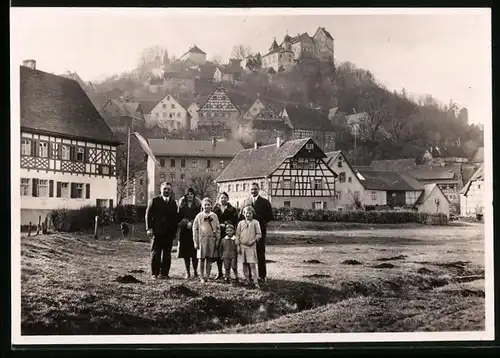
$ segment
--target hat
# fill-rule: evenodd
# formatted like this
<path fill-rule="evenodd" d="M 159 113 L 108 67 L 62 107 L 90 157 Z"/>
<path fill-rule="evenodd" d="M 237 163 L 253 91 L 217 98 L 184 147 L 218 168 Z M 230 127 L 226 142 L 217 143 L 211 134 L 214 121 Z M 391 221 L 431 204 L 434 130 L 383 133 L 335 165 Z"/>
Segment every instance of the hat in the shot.
<path fill-rule="evenodd" d="M 234 227 L 232 224 L 227 224 L 226 227 L 226 231 L 229 227 L 230 228 L 234 231 L 235 228 Z"/>

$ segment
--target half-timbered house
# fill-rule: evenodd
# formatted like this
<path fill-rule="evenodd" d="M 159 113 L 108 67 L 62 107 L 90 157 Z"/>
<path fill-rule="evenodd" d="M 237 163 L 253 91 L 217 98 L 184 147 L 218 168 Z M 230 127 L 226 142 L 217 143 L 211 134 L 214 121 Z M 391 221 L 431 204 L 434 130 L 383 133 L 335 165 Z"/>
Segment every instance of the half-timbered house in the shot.
<path fill-rule="evenodd" d="M 37 70 L 33 61 L 20 67 L 20 99 L 21 151 L 20 156 L 21 212 L 21 224 L 37 223 L 40 215 L 43 219 L 54 209 L 61 208 L 76 209 L 87 205 L 112 207 L 117 197 L 116 162 L 116 149 L 120 143 L 80 86 L 76 81 Z"/>
<path fill-rule="evenodd" d="M 236 125 L 240 116 L 240 111 L 236 104 L 230 99 L 226 91 L 222 86 L 217 86 L 208 98 L 206 102 L 201 105 L 198 112 L 199 116 L 198 124 L 198 128 L 208 130 L 211 134 L 216 135 L 226 133 L 231 131 L 231 128 L 235 128 Z"/>
<path fill-rule="evenodd" d="M 216 180 L 220 191 L 227 191 L 231 204 L 239 207 L 250 194 L 250 187 L 253 182 L 259 183 L 262 196 L 267 198 L 273 207 L 287 207 L 311 209 L 332 209 L 335 204 L 334 198 L 335 192 L 335 179 L 337 175 L 325 162 L 326 156 L 319 146 L 310 137 L 286 142 L 282 144 L 279 137 L 275 144 L 271 144 L 251 149 L 241 150 Z"/>

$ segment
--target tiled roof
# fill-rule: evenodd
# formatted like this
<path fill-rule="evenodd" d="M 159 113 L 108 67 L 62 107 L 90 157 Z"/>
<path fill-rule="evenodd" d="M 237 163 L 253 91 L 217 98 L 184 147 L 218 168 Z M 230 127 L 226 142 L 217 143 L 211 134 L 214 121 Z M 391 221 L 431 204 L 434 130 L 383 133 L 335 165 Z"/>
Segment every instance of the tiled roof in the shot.
<path fill-rule="evenodd" d="M 195 45 L 189 49 L 188 52 L 189 53 L 193 53 L 206 54 L 205 52 L 200 49 L 200 48 Z"/>
<path fill-rule="evenodd" d="M 376 160 L 372 161 L 371 166 L 374 170 L 387 171 L 400 171 L 405 170 L 412 167 L 416 165 L 415 158 L 406 158 L 408 159 L 385 160 Z"/>
<path fill-rule="evenodd" d="M 142 101 L 140 102 L 142 110 L 144 114 L 148 114 L 151 113 L 152 109 L 156 107 L 156 105 L 161 101 L 159 100 L 150 100 L 146 101 Z"/>
<path fill-rule="evenodd" d="M 481 164 L 477 171 L 476 171 L 464 187 L 461 189 L 460 194 L 465 195 L 467 195 L 469 189 L 472 182 L 477 181 L 484 181 L 484 164 Z"/>
<path fill-rule="evenodd" d="M 118 140 L 90 100 L 78 82 L 59 76 L 21 66 L 20 71 L 20 82 L 21 127 L 42 132 L 52 133 L 74 138 L 79 138 L 108 143 L 119 144 Z"/>
<path fill-rule="evenodd" d="M 405 173 L 418 180 L 452 180 L 456 178 L 456 174 L 453 168 L 449 167 L 434 166 L 422 165 L 418 165 L 405 171 Z"/>
<path fill-rule="evenodd" d="M 234 140 L 224 141 L 217 141 L 214 147 L 211 140 L 200 140 L 154 139 L 148 139 L 148 142 L 154 154 L 160 156 L 211 157 L 217 157 L 232 158 L 236 153 L 244 148 L 239 142 Z"/>
<path fill-rule="evenodd" d="M 176 98 L 177 102 L 185 109 L 187 110 L 187 108 L 191 105 L 193 101 L 189 99 L 185 98 Z"/>
<path fill-rule="evenodd" d="M 294 156 L 311 138 L 304 138 L 285 142 L 279 148 L 274 144 L 265 145 L 254 149 L 241 150 L 228 165 L 216 180 L 219 182 L 234 180 L 268 177 L 286 158 Z"/>
<path fill-rule="evenodd" d="M 329 38 L 333 40 L 333 38 L 331 34 L 325 29 L 327 28 L 322 27 L 318 27 L 317 32 L 316 30 L 316 34 L 320 29 L 324 31 L 325 35 Z"/>
<path fill-rule="evenodd" d="M 303 107 L 291 106 L 286 106 L 285 108 L 288 115 L 289 120 L 294 130 L 295 129 L 316 130 L 335 131 L 331 123 L 328 118 L 322 111 Z"/>
<path fill-rule="evenodd" d="M 314 41 L 309 35 L 306 31 L 305 33 L 300 34 L 292 38 L 291 41 L 292 44 L 299 42 L 305 42 L 307 41 L 314 42 Z"/>
<path fill-rule="evenodd" d="M 423 185 L 414 179 L 402 173 L 390 171 L 359 170 L 361 176 L 366 179 L 360 181 L 366 189 L 371 190 L 396 191 L 417 191 L 423 189 Z"/>

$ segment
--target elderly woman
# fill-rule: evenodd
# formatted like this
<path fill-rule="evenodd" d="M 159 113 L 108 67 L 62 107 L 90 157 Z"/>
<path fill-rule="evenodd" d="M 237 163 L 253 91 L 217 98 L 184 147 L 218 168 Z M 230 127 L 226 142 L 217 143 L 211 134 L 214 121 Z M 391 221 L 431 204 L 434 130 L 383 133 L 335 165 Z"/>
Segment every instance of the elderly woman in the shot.
<path fill-rule="evenodd" d="M 188 188 L 186 191 L 184 196 L 180 198 L 178 208 L 179 219 L 180 219 L 179 227 L 178 258 L 183 258 L 185 264 L 186 274 L 185 278 L 188 279 L 191 277 L 190 267 L 192 261 L 193 273 L 195 278 L 199 276 L 197 271 L 198 265 L 197 253 L 194 247 L 192 224 L 194 219 L 201 209 L 201 201 L 196 196 L 196 194 L 193 188 Z"/>
<path fill-rule="evenodd" d="M 217 216 L 220 224 L 221 232 L 221 238 L 225 237 L 226 233 L 226 225 L 231 224 L 236 228 L 238 223 L 238 213 L 237 209 L 232 206 L 229 202 L 229 195 L 225 192 L 221 192 L 219 195 L 218 202 L 214 207 L 213 211 Z M 223 259 L 217 259 L 218 274 L 217 279 L 223 279 Z"/>
<path fill-rule="evenodd" d="M 212 262 L 219 258 L 219 252 L 220 232 L 219 221 L 216 214 L 212 212 L 212 201 L 208 198 L 204 198 L 201 203 L 202 207 L 202 211 L 198 213 L 193 222 L 193 238 L 195 249 L 197 249 L 197 256 L 200 261 L 200 266 L 201 282 L 206 282 L 206 279 L 210 277 Z"/>

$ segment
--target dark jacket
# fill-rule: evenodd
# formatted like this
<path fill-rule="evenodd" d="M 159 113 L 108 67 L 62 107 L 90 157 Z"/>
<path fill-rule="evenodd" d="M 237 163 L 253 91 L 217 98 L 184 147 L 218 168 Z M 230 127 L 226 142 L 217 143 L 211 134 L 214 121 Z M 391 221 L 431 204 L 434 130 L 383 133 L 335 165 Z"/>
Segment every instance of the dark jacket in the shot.
<path fill-rule="evenodd" d="M 266 199 L 260 196 L 259 196 L 253 205 L 252 198 L 248 198 L 244 201 L 240 211 L 239 217 L 240 221 L 244 219 L 243 210 L 246 206 L 253 206 L 256 213 L 255 219 L 259 222 L 261 229 L 263 238 L 265 237 L 267 232 L 266 225 L 267 227 L 267 223 L 274 220 L 272 208 L 270 202 Z"/>
<path fill-rule="evenodd" d="M 213 210 L 213 212 L 217 215 L 220 224 L 226 224 L 231 223 L 234 227 L 234 231 L 236 231 L 236 228 L 239 220 L 238 219 L 238 214 L 237 209 L 232 206 L 229 202 L 226 209 L 223 213 L 219 204 L 216 204 Z M 226 235 L 225 228 L 222 228 L 221 233 L 221 238 L 222 238 Z"/>
<path fill-rule="evenodd" d="M 147 207 L 145 216 L 146 230 L 152 229 L 155 236 L 170 236 L 174 239 L 179 221 L 178 209 L 176 201 L 172 198 L 170 198 L 167 204 L 161 196 L 157 196 L 150 200 Z"/>
<path fill-rule="evenodd" d="M 199 198 L 195 197 L 192 203 L 192 207 L 188 207 L 187 202 L 184 195 L 178 202 L 178 209 L 180 224 L 181 229 L 184 229 L 188 221 L 192 222 L 196 216 L 201 210 L 201 201 Z"/>

